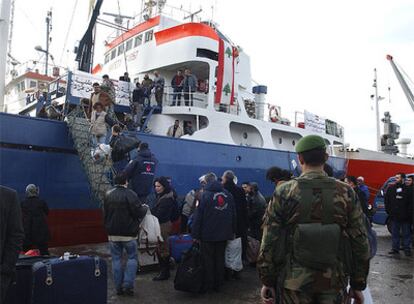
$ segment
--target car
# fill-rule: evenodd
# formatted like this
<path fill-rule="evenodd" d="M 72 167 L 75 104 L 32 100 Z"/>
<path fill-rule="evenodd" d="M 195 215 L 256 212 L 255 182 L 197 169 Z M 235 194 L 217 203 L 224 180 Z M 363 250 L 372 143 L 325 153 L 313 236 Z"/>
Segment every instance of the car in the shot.
<path fill-rule="evenodd" d="M 373 222 L 380 225 L 386 225 L 389 232 L 391 233 L 392 221 L 392 220 L 385 211 L 384 196 L 387 189 L 390 184 L 395 182 L 395 177 L 393 176 L 389 178 L 386 181 L 383 185 L 378 191 L 375 197 L 374 202 L 374 207 L 376 211 L 373 217 Z M 414 177 L 414 173 L 410 173 L 412 174 L 406 174 L 406 177 Z"/>

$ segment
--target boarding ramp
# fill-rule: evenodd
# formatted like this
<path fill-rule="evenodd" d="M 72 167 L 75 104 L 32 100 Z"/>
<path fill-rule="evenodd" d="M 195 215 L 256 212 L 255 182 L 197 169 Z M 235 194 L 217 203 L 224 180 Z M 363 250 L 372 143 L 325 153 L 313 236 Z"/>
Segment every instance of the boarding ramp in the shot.
<path fill-rule="evenodd" d="M 87 176 L 90 186 L 91 192 L 98 201 L 103 204 L 105 193 L 112 187 L 108 175 L 112 169 L 112 162 L 110 157 L 106 157 L 102 162 L 95 162 L 91 154 L 92 147 L 91 146 L 91 141 L 90 124 L 83 109 L 78 106 L 75 109 L 68 113 L 65 120 L 74 143 L 74 147 L 77 151 L 82 164 L 83 169 Z"/>

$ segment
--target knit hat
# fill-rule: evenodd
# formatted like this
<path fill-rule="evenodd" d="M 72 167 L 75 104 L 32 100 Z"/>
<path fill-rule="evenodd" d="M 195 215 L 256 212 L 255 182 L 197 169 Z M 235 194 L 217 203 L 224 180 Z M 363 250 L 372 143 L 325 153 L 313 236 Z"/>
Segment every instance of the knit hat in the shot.
<path fill-rule="evenodd" d="M 324 149 L 326 148 L 326 144 L 323 138 L 317 135 L 309 135 L 300 139 L 297 144 L 295 149 L 297 153 L 301 153 L 315 149 Z"/>
<path fill-rule="evenodd" d="M 29 197 L 37 197 L 39 193 L 39 190 L 37 186 L 33 184 L 29 184 L 28 186 L 27 184 L 26 191 L 26 196 Z"/>

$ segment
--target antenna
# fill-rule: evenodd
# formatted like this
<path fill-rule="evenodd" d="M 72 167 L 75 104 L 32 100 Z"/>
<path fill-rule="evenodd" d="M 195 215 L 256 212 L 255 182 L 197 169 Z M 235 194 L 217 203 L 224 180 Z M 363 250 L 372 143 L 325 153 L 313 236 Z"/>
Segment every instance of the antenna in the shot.
<path fill-rule="evenodd" d="M 195 16 L 203 11 L 202 10 L 201 7 L 199 10 L 193 13 L 191 13 L 187 16 L 186 16 L 183 18 L 184 20 L 190 18 L 192 23 L 194 19 L 194 15 Z"/>

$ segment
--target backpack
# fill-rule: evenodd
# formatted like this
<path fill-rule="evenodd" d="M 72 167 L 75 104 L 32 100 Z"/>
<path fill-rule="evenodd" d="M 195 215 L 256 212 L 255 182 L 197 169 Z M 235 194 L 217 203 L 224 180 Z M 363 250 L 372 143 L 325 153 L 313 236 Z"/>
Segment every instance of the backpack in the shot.
<path fill-rule="evenodd" d="M 121 135 L 123 136 L 119 136 L 119 138 L 116 142 L 113 147 L 113 151 L 118 154 L 120 155 L 124 155 L 129 152 L 133 150 L 139 146 L 140 142 L 136 137 Z"/>
<path fill-rule="evenodd" d="M 296 228 L 293 230 L 292 241 L 293 257 L 296 262 L 308 268 L 320 271 L 324 271 L 328 268 L 332 268 L 337 264 L 342 233 L 341 228 L 338 224 L 334 222 L 334 204 L 332 204 L 336 187 L 336 182 L 334 178 L 316 179 L 310 179 L 298 178 L 299 188 L 301 192 L 301 196 L 299 208 L 299 216 Z M 321 195 L 322 211 L 322 217 L 321 222 L 313 222 L 311 218 L 312 208 L 312 204 L 315 200 L 315 195 Z"/>

